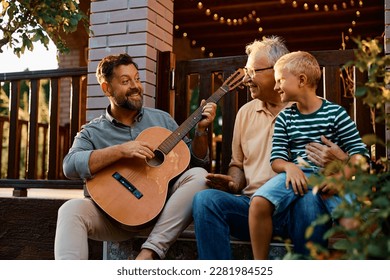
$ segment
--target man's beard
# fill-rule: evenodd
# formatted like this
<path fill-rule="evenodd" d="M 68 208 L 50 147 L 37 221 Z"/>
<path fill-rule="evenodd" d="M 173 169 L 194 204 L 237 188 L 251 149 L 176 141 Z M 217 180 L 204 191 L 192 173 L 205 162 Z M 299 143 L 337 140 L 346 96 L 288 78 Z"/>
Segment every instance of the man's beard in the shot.
<path fill-rule="evenodd" d="M 122 108 L 134 111 L 140 111 L 143 105 L 143 100 L 141 97 L 141 100 L 132 100 L 130 97 L 130 95 L 126 95 L 125 97 L 119 99 L 115 93 L 114 94 L 114 99 L 118 106 Z"/>
<path fill-rule="evenodd" d="M 138 111 L 141 110 L 143 103 L 142 99 L 138 101 L 134 101 L 129 99 L 126 99 L 119 103 L 118 101 L 118 105 L 122 108 L 127 109 L 134 111 Z"/>

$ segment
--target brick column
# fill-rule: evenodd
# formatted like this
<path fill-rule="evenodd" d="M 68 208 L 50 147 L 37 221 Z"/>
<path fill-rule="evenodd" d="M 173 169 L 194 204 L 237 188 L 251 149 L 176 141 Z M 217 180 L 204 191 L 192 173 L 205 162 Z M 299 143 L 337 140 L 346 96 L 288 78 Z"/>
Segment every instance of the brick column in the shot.
<path fill-rule="evenodd" d="M 102 113 L 108 104 L 108 100 L 101 91 L 96 79 L 95 74 L 97 65 L 102 58 L 110 54 L 117 54 L 125 52 L 132 56 L 139 67 L 140 75 L 145 91 L 144 100 L 144 105 L 148 107 L 155 107 L 156 71 L 156 67 L 157 51 L 172 51 L 173 43 L 173 0 L 96 0 L 91 2 L 91 29 L 94 33 L 89 40 L 88 84 L 87 101 L 87 120 L 90 120 Z"/>

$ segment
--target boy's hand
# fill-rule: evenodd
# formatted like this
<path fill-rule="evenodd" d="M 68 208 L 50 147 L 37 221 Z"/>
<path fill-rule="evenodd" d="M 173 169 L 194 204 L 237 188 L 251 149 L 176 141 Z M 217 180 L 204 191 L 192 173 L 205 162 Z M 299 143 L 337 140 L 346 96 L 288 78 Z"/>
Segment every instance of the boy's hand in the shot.
<path fill-rule="evenodd" d="M 291 163 L 287 165 L 285 169 L 286 173 L 286 188 L 289 189 L 289 187 L 290 183 L 291 183 L 293 190 L 296 195 L 298 195 L 298 194 L 302 196 L 308 191 L 307 186 L 308 179 L 305 175 L 303 171 L 296 165 L 292 163 Z"/>

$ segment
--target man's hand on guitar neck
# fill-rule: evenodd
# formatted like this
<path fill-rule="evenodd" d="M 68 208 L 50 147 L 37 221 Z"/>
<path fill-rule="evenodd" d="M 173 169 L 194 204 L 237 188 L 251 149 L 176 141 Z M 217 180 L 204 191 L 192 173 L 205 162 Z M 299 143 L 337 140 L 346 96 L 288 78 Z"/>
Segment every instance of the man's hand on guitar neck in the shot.
<path fill-rule="evenodd" d="M 207 128 L 213 122 L 216 115 L 216 111 L 217 105 L 212 102 L 206 103 L 206 101 L 202 99 L 201 106 L 203 106 L 202 115 L 202 119 L 198 122 L 194 139 L 193 138 L 192 149 L 195 156 L 202 159 L 206 157 L 208 149 L 208 145 Z"/>
<path fill-rule="evenodd" d="M 200 132 L 204 132 L 207 128 L 208 126 L 212 124 L 216 115 L 216 110 L 217 106 L 216 103 L 211 102 L 207 103 L 204 99 L 201 102 L 201 106 L 203 106 L 202 114 L 202 118 L 199 122 L 197 126 L 197 128 Z"/>

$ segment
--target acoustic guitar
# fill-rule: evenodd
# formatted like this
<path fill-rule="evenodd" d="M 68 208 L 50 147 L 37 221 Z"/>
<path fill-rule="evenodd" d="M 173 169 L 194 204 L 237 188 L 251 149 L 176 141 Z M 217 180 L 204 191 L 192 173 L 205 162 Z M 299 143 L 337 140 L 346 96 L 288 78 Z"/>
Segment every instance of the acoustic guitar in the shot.
<path fill-rule="evenodd" d="M 147 160 L 134 158 L 120 160 L 98 172 L 92 179 L 87 180 L 86 187 L 92 199 L 106 214 L 127 228 L 141 228 L 146 226 L 157 218 L 166 203 L 169 182 L 188 168 L 190 160 L 190 152 L 188 147 L 182 139 L 202 118 L 202 105 L 187 119 L 174 132 L 161 127 L 150 127 L 139 134 L 136 140 L 148 142 L 154 149 L 154 158 Z M 223 84 L 220 88 L 209 97 L 206 101 L 216 103 L 228 92 L 240 85 L 244 76 L 244 69 L 237 69 Z"/>

